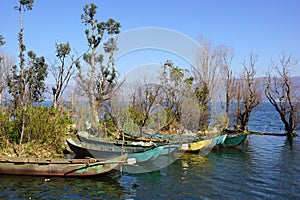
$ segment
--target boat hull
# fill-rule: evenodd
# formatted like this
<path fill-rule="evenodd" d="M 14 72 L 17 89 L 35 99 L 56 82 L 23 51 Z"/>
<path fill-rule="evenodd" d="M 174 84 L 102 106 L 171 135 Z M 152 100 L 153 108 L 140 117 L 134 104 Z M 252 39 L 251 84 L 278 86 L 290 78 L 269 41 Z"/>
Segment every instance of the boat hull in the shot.
<path fill-rule="evenodd" d="M 120 165 L 124 163 L 127 157 L 127 154 L 109 159 L 57 159 L 25 158 L 21 158 L 17 157 L 13 158 L 0 158 L 0 174 L 15 175 L 45 176 L 52 176 L 73 177 L 77 177 L 94 176 L 107 173 L 117 169 Z"/>
<path fill-rule="evenodd" d="M 152 142 L 132 141 L 114 140 L 110 140 L 102 138 L 100 138 L 90 135 L 86 132 L 82 131 L 77 133 L 78 139 L 83 142 L 92 146 L 98 145 L 97 146 L 97 148 L 100 147 L 104 149 L 108 149 L 111 151 L 123 151 L 129 153 L 137 153 L 146 151 L 151 149 L 155 147 L 156 145 Z"/>
<path fill-rule="evenodd" d="M 227 136 L 225 140 L 222 144 L 217 145 L 216 148 L 235 148 L 241 144 L 246 140 L 247 136 L 247 134 L 238 134 L 240 135 Z"/>
<path fill-rule="evenodd" d="M 209 148 L 212 145 L 210 144 L 214 141 L 213 137 L 212 139 L 201 140 L 185 144 L 183 144 L 180 148 L 181 151 L 190 152 L 198 152 L 203 149 Z"/>
<path fill-rule="evenodd" d="M 142 162 L 151 161 L 155 160 L 158 156 L 160 156 L 164 149 L 164 146 L 159 146 L 149 150 L 142 152 L 135 153 L 122 151 L 122 149 L 118 149 L 116 152 L 114 148 L 110 149 L 100 145 L 93 145 L 76 141 L 68 137 L 67 142 L 71 150 L 75 153 L 77 157 L 94 157 L 92 158 L 99 157 L 109 158 L 111 157 L 120 155 L 124 153 L 128 153 L 128 158 L 133 158 L 138 162 Z"/>

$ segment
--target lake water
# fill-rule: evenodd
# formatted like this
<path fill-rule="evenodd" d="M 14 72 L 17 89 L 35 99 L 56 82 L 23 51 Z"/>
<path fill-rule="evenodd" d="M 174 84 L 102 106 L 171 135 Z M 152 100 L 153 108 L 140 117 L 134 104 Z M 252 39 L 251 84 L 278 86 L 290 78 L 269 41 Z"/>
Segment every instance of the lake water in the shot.
<path fill-rule="evenodd" d="M 286 137 L 274 136 L 266 136 L 250 135 L 247 141 L 237 149 L 221 149 L 210 152 L 207 157 L 202 158 L 195 154 L 184 154 L 172 164 L 162 169 L 156 171 L 145 173 L 130 173 L 117 171 L 107 175 L 90 178 L 50 178 L 46 181 L 44 177 L 0 176 L 0 198 L 5 199 L 114 199 L 300 199 L 300 138 L 296 137 L 291 141 L 287 140 Z M 254 112 L 251 119 L 250 128 L 252 130 L 278 133 L 282 132 L 281 123 L 278 119 L 277 116 L 269 106 L 263 106 Z"/>

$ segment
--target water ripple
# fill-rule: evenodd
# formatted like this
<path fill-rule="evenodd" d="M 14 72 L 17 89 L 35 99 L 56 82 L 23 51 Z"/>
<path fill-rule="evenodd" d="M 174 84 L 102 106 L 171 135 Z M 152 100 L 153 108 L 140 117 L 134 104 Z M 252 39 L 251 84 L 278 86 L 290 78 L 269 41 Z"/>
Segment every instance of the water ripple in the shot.
<path fill-rule="evenodd" d="M 160 170 L 152 172 L 139 174 L 133 174 L 117 172 L 108 176 L 102 176 L 86 179 L 56 178 L 52 178 L 47 182 L 41 177 L 0 176 L 0 199 L 27 199 L 31 198 L 38 199 L 151 199 L 298 199 L 300 195 L 300 137 L 296 137 L 291 141 L 287 140 L 286 137 L 250 135 L 248 141 L 237 149 L 223 149 L 213 150 L 205 159 L 196 154 L 185 154 L 169 166 Z"/>

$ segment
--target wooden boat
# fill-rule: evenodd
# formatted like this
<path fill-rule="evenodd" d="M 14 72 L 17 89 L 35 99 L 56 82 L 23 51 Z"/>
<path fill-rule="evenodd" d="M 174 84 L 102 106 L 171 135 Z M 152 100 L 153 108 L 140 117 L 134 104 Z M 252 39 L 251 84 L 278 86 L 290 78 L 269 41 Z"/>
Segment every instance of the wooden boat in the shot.
<path fill-rule="evenodd" d="M 163 152 L 164 146 L 155 147 L 155 148 L 142 152 L 125 152 L 120 148 L 111 148 L 104 145 L 100 145 L 84 143 L 79 141 L 77 141 L 71 138 L 67 138 L 67 142 L 71 150 L 79 157 L 103 157 L 107 158 L 123 154 L 124 153 L 128 153 L 128 158 L 133 158 L 138 162 L 142 162 L 155 160 Z"/>
<path fill-rule="evenodd" d="M 180 148 L 181 151 L 190 152 L 198 152 L 203 149 L 205 149 L 211 147 L 212 149 L 211 145 L 214 141 L 214 138 L 210 138 L 212 139 L 201 140 L 193 142 L 182 144 L 182 146 Z"/>
<path fill-rule="evenodd" d="M 205 140 L 212 138 L 209 136 L 204 136 L 206 137 L 198 136 L 178 135 L 172 135 L 156 134 L 150 135 L 143 137 L 139 137 L 139 134 L 125 131 L 123 133 L 125 138 L 128 140 L 135 141 L 151 141 L 157 144 L 172 143 L 185 142 L 193 142 Z M 227 135 L 228 134 L 221 134 L 223 135 L 215 136 L 213 137 L 215 141 L 215 145 L 223 143 Z"/>
<path fill-rule="evenodd" d="M 184 135 L 172 135 L 160 134 L 156 133 L 158 134 L 154 134 L 150 136 L 149 137 L 149 138 L 154 139 L 156 139 L 166 141 L 189 141 L 187 142 L 197 141 L 205 139 L 208 139 L 205 137 L 200 136 Z"/>
<path fill-rule="evenodd" d="M 215 148 L 235 148 L 241 144 L 246 140 L 247 136 L 247 134 L 234 134 L 232 135 L 228 135 L 223 143 L 221 144 L 216 145 Z"/>
<path fill-rule="evenodd" d="M 199 140 L 197 141 L 187 143 L 182 145 L 180 149 L 181 150 L 187 152 L 198 152 L 202 150 L 207 150 L 208 152 L 217 145 L 224 143 L 225 140 L 227 136 L 227 134 L 225 134 L 223 135 L 217 136 L 212 138 Z"/>
<path fill-rule="evenodd" d="M 227 137 L 227 134 L 222 134 L 224 135 L 220 135 L 213 138 L 214 139 L 212 143 L 211 142 L 211 147 L 213 147 L 218 145 L 222 145 L 225 141 Z"/>
<path fill-rule="evenodd" d="M 139 134 L 134 133 L 125 131 L 124 132 L 123 130 L 122 135 L 126 141 L 136 141 L 151 142 L 155 142 L 157 144 L 161 144 L 170 143 L 170 140 L 161 139 L 157 138 L 145 137 L 140 137 Z"/>
<path fill-rule="evenodd" d="M 180 148 L 182 144 L 183 143 L 174 143 L 168 144 L 169 143 L 163 145 L 163 147 L 164 147 L 161 153 L 161 155 L 168 155 L 172 154 L 178 150 L 180 150 Z"/>
<path fill-rule="evenodd" d="M 78 177 L 93 176 L 102 174 L 110 172 L 117 168 L 126 161 L 127 154 L 109 159 L 58 159 L 34 158 L 8 157 L 0 157 L 0 174 L 19 175 L 42 176 L 51 176 L 74 177 Z"/>
<path fill-rule="evenodd" d="M 83 142 L 89 144 L 94 145 L 98 145 L 102 147 L 104 147 L 111 150 L 112 151 L 121 151 L 133 153 L 137 153 L 146 151 L 156 147 L 156 144 L 150 141 L 149 142 L 137 141 L 116 140 L 110 140 L 102 138 L 99 138 L 89 134 L 89 133 L 85 131 L 81 131 L 77 133 L 77 135 L 78 139 Z"/>
<path fill-rule="evenodd" d="M 128 154 L 129 158 L 133 158 L 137 161 L 135 162 L 142 162 L 153 161 L 157 159 L 157 158 L 163 154 L 164 150 L 164 146 L 159 146 L 149 150 L 148 151 L 137 153 L 130 153 Z"/>

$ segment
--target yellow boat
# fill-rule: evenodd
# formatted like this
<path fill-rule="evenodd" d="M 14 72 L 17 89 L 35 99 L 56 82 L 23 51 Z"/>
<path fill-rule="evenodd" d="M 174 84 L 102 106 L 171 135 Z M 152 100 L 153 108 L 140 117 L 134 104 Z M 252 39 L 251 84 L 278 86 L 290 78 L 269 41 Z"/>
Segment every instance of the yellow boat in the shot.
<path fill-rule="evenodd" d="M 190 152 L 198 152 L 203 149 L 212 148 L 211 144 L 214 140 L 214 138 L 209 139 L 201 140 L 189 143 L 183 144 L 182 144 L 180 148 L 181 151 Z"/>

